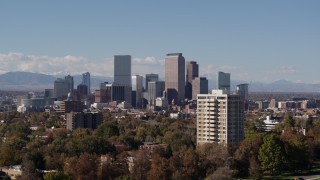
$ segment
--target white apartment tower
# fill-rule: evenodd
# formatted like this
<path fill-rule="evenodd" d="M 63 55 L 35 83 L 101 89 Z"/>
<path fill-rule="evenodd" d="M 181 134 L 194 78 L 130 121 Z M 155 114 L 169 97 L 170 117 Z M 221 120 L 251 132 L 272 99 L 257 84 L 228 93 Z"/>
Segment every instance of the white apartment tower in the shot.
<path fill-rule="evenodd" d="M 217 143 L 230 146 L 235 146 L 239 145 L 244 138 L 244 128 L 243 124 L 244 118 L 244 111 L 242 103 L 239 95 L 233 95 L 229 94 L 226 90 L 213 90 L 211 94 L 199 94 L 197 97 L 197 144 L 210 143 Z"/>

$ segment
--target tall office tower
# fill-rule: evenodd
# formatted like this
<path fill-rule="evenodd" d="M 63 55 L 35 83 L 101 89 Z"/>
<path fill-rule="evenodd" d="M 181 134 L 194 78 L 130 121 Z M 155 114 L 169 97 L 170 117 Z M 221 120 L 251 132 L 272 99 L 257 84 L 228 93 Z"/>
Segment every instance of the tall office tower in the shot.
<path fill-rule="evenodd" d="M 132 100 L 132 96 L 131 98 L 132 92 L 132 87 L 131 64 L 131 56 L 129 55 L 115 55 L 114 58 L 114 85 L 120 85 L 125 86 L 125 90 L 124 95 L 125 93 L 125 99 L 124 99 L 127 103 L 131 104 Z"/>
<path fill-rule="evenodd" d="M 197 77 L 199 77 L 199 65 L 194 61 L 186 61 L 186 81 L 185 94 L 186 98 L 190 100 L 193 96 L 192 89 L 192 81 Z"/>
<path fill-rule="evenodd" d="M 88 94 L 88 90 L 87 92 L 88 89 L 86 85 L 84 84 L 79 84 L 77 87 L 77 95 L 81 97 L 87 96 Z"/>
<path fill-rule="evenodd" d="M 244 114 L 241 101 L 239 95 L 231 94 L 224 90 L 213 90 L 211 94 L 199 94 L 197 97 L 197 144 L 210 143 L 218 143 L 229 146 L 238 145 L 244 138 Z"/>
<path fill-rule="evenodd" d="M 141 108 L 141 104 L 143 88 L 143 77 L 139 75 L 136 75 L 132 76 L 132 105 L 133 107 L 137 107 Z"/>
<path fill-rule="evenodd" d="M 165 59 L 165 89 L 167 93 L 167 99 L 169 103 L 175 102 L 175 104 L 180 104 L 184 101 L 185 95 L 185 59 L 182 55 L 182 53 L 173 53 L 171 54 L 167 54 L 166 58 Z"/>
<path fill-rule="evenodd" d="M 192 99 L 195 100 L 197 99 L 197 95 L 200 94 L 208 94 L 208 81 L 206 77 L 196 77 L 192 82 Z"/>
<path fill-rule="evenodd" d="M 227 90 L 228 93 L 230 93 L 230 73 L 218 72 L 218 89 L 221 90 Z"/>
<path fill-rule="evenodd" d="M 117 84 L 125 85 L 129 86 L 133 85 L 131 83 L 131 56 L 129 55 L 115 55 L 114 58 L 114 83 Z"/>
<path fill-rule="evenodd" d="M 243 102 L 243 106 L 244 110 L 248 109 L 248 90 L 249 92 L 248 84 L 239 84 L 238 86 L 237 84 L 236 91 L 236 95 L 237 93 L 240 97 L 242 102 Z"/>
<path fill-rule="evenodd" d="M 153 104 L 150 102 L 153 102 L 157 97 L 161 97 L 163 96 L 163 92 L 165 89 L 165 82 L 163 81 L 150 81 L 148 84 L 148 98 L 149 104 Z"/>
<path fill-rule="evenodd" d="M 58 79 L 54 81 L 54 97 L 55 97 L 59 100 L 63 100 L 67 98 L 70 89 L 69 84 L 65 79 L 59 78 Z"/>
<path fill-rule="evenodd" d="M 68 84 L 68 88 L 69 92 L 73 93 L 74 89 L 74 81 L 73 76 L 69 75 L 67 76 L 65 76 L 65 80 Z"/>
<path fill-rule="evenodd" d="M 84 73 L 82 75 L 82 84 L 87 86 L 87 90 L 88 94 L 91 94 L 91 88 L 90 77 L 90 73 L 88 72 Z"/>
<path fill-rule="evenodd" d="M 146 82 L 145 89 L 148 90 L 148 82 L 153 81 L 159 81 L 159 75 L 158 74 L 154 74 L 150 73 L 152 74 L 146 74 L 145 76 L 146 80 L 145 78 Z"/>

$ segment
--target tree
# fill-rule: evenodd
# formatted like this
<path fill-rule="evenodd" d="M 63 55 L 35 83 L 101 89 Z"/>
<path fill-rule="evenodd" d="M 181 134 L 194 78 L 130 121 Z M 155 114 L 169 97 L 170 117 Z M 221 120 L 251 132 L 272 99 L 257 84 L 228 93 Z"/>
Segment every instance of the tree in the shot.
<path fill-rule="evenodd" d="M 294 127 L 295 125 L 295 120 L 294 120 L 292 115 L 290 114 L 289 114 L 285 117 L 284 124 L 286 127 Z"/>
<path fill-rule="evenodd" d="M 31 161 L 25 161 L 22 165 L 22 173 L 21 177 L 20 177 L 16 179 L 25 180 L 31 180 L 29 179 L 37 180 L 41 180 L 41 175 L 40 173 L 36 168 L 33 162 Z"/>
<path fill-rule="evenodd" d="M 234 161 L 233 168 L 234 170 L 235 168 L 237 177 L 249 177 L 254 178 L 255 174 L 257 173 L 261 173 L 260 170 L 260 165 L 258 160 L 259 150 L 263 142 L 264 133 L 262 133 L 256 132 L 252 134 L 251 133 L 249 138 L 245 137 L 247 138 L 241 143 L 239 147 L 234 154 Z"/>
<path fill-rule="evenodd" d="M 119 130 L 118 126 L 113 123 L 107 122 L 106 122 L 102 124 L 95 130 L 94 134 L 95 134 L 101 137 L 108 138 L 112 137 L 113 136 L 119 136 Z"/>
<path fill-rule="evenodd" d="M 44 180 L 70 180 L 70 177 L 67 175 L 61 172 L 48 172 L 50 173 L 46 173 L 44 176 Z"/>
<path fill-rule="evenodd" d="M 287 162 L 288 160 L 287 166 L 289 170 L 296 172 L 304 170 L 309 169 L 310 165 L 309 152 L 307 141 L 304 135 L 294 130 L 287 129 L 282 135 L 281 138 L 285 143 L 285 149 L 287 156 Z"/>
<path fill-rule="evenodd" d="M 151 164 L 148 156 L 146 152 L 144 151 L 140 151 L 135 157 L 134 161 L 133 172 L 132 174 L 138 179 L 141 180 L 147 179 L 147 175 L 149 170 L 150 170 Z"/>
<path fill-rule="evenodd" d="M 182 164 L 183 164 L 182 172 L 185 176 L 190 178 L 193 179 L 197 179 L 199 171 L 199 166 L 198 168 L 199 161 L 199 157 L 195 150 L 192 148 L 188 148 L 183 154 Z"/>
<path fill-rule="evenodd" d="M 279 174 L 282 172 L 285 162 L 285 156 L 284 145 L 282 141 L 280 139 L 278 135 L 274 134 L 269 134 L 264 137 L 262 146 L 260 147 L 259 152 L 258 158 L 261 163 L 262 167 L 266 172 L 270 172 L 272 175 Z"/>
<path fill-rule="evenodd" d="M 200 161 L 200 168 L 201 172 L 200 173 L 200 177 L 206 177 L 210 174 L 211 174 L 215 171 L 220 167 L 230 166 L 231 165 L 230 156 L 225 146 L 215 143 L 208 143 L 200 145 L 197 147 L 197 151 L 199 155 Z"/>
<path fill-rule="evenodd" d="M 27 153 L 26 154 L 24 158 L 24 161 L 29 161 L 33 163 L 35 168 L 39 170 L 43 170 L 46 169 L 45 165 L 45 161 L 42 153 L 38 151 L 34 150 L 35 151 L 31 151 Z"/>
<path fill-rule="evenodd" d="M 92 179 L 97 179 L 97 175 L 98 167 L 99 163 L 100 163 L 96 155 L 88 154 L 89 153 L 84 153 L 77 157 L 68 158 L 66 161 L 64 169 L 65 173 L 69 174 L 72 178 L 73 179 L 83 180 Z"/>
<path fill-rule="evenodd" d="M 158 155 L 154 155 L 152 161 L 151 168 L 148 174 L 148 179 L 153 180 L 159 180 L 166 179 L 170 179 L 171 175 L 171 172 L 169 166 L 169 161 L 165 158 L 162 157 Z"/>

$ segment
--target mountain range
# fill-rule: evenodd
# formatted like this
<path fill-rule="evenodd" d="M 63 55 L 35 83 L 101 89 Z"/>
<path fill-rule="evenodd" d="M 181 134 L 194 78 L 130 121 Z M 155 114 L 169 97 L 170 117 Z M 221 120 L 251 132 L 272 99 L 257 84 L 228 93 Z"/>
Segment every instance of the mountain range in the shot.
<path fill-rule="evenodd" d="M 47 88 L 53 88 L 54 81 L 58 78 L 63 78 L 63 76 L 55 76 L 37 73 L 27 72 L 8 72 L 0 75 L 0 90 L 10 90 L 33 91 L 41 91 Z M 253 82 L 249 83 L 249 91 L 254 92 L 307 92 L 320 92 L 320 84 L 296 83 L 285 80 L 279 80 L 271 83 Z M 114 77 L 91 76 L 91 85 L 92 89 L 97 89 L 102 82 L 112 82 Z M 82 75 L 74 75 L 74 81 L 75 87 L 82 82 Z M 237 84 L 246 83 L 243 81 L 231 81 L 231 89 L 234 90 Z M 215 88 L 216 80 L 209 80 L 209 89 Z"/>

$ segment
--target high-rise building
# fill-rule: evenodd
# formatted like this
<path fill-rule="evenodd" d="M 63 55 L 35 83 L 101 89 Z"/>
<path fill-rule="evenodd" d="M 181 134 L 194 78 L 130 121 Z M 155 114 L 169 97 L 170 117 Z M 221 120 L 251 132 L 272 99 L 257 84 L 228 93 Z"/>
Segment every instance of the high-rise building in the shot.
<path fill-rule="evenodd" d="M 230 73 L 218 72 L 218 89 L 221 90 L 227 90 L 228 93 L 230 93 Z"/>
<path fill-rule="evenodd" d="M 79 84 L 77 87 L 77 99 L 82 99 L 88 96 L 88 89 L 86 85 L 84 84 Z"/>
<path fill-rule="evenodd" d="M 199 65 L 194 61 L 186 61 L 186 84 L 185 93 L 185 97 L 190 100 L 193 96 L 192 89 L 192 81 L 197 77 L 199 77 Z"/>
<path fill-rule="evenodd" d="M 131 104 L 132 100 L 132 85 L 131 66 L 131 56 L 129 55 L 115 55 L 114 58 L 114 81 L 113 86 L 125 86 L 124 91 L 125 89 L 124 95 L 125 99 L 123 100 L 125 101 L 130 104 Z"/>
<path fill-rule="evenodd" d="M 163 81 L 150 81 L 148 84 L 148 97 L 149 95 L 148 100 L 150 105 L 150 102 L 155 100 L 157 97 L 161 97 L 163 96 L 163 92 L 165 88 L 165 82 Z"/>
<path fill-rule="evenodd" d="M 125 85 L 129 86 L 133 85 L 131 83 L 131 56 L 129 55 L 115 55 L 114 58 L 114 83 L 117 84 Z"/>
<path fill-rule="evenodd" d="M 70 91 L 68 82 L 65 79 L 59 78 L 58 79 L 54 81 L 54 97 L 55 97 L 59 100 L 63 100 L 67 98 L 68 94 Z"/>
<path fill-rule="evenodd" d="M 133 76 L 132 77 L 132 106 L 135 107 L 139 107 L 139 108 L 141 107 L 141 103 L 143 88 L 143 77 L 139 75 L 135 75 Z"/>
<path fill-rule="evenodd" d="M 82 84 L 86 85 L 87 87 L 87 93 L 90 94 L 91 94 L 91 86 L 90 77 L 90 73 L 88 72 L 84 73 L 82 75 Z"/>
<path fill-rule="evenodd" d="M 193 81 L 192 82 L 192 99 L 195 100 L 197 99 L 197 95 L 200 94 L 208 94 L 208 81 L 206 77 L 195 77 Z"/>
<path fill-rule="evenodd" d="M 239 95 L 231 94 L 224 90 L 213 90 L 211 94 L 199 94 L 197 97 L 197 144 L 210 143 L 218 143 L 229 146 L 238 145 L 244 138 L 244 113 L 242 104 Z"/>
<path fill-rule="evenodd" d="M 68 90 L 69 92 L 73 93 L 74 89 L 74 81 L 73 76 L 69 75 L 67 76 L 65 76 L 65 80 L 68 84 Z"/>
<path fill-rule="evenodd" d="M 238 86 L 237 84 L 236 90 L 236 94 L 238 94 L 239 95 L 241 99 L 244 104 L 244 108 L 245 110 L 248 109 L 248 84 L 239 84 Z"/>
<path fill-rule="evenodd" d="M 150 73 L 152 74 L 146 74 L 145 76 L 146 80 L 145 78 L 146 82 L 145 89 L 148 90 L 148 82 L 153 81 L 159 81 L 159 75 L 158 74 L 154 74 Z"/>
<path fill-rule="evenodd" d="M 110 84 L 107 82 L 100 84 L 100 89 L 95 91 L 95 102 L 98 103 L 107 103 L 111 102 L 116 101 L 119 103 L 125 101 L 131 104 L 131 99 L 128 102 L 127 100 L 129 96 L 131 98 L 131 85 L 130 87 L 128 86 L 117 84 Z M 129 90 L 130 88 L 130 92 Z"/>
<path fill-rule="evenodd" d="M 167 98 L 169 103 L 172 103 L 173 100 L 175 104 L 180 104 L 184 101 L 185 95 L 185 59 L 182 55 L 182 53 L 173 53 L 171 54 L 167 54 L 166 58 L 165 59 L 165 89 L 167 93 Z"/>

